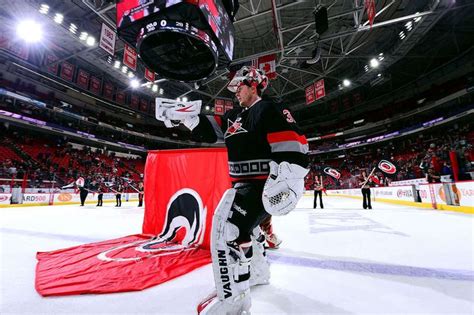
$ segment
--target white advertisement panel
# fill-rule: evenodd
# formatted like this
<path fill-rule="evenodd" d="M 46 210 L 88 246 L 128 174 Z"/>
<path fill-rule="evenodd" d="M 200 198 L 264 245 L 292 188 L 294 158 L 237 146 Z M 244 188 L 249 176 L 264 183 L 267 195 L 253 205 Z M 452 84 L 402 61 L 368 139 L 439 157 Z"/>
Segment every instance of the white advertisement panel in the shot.
<path fill-rule="evenodd" d="M 453 190 L 456 194 L 456 190 L 457 192 L 460 204 L 462 206 L 474 207 L 474 181 L 468 181 L 464 182 L 459 182 L 455 184 L 456 189 L 455 190 L 453 186 Z"/>
<path fill-rule="evenodd" d="M 23 194 L 22 203 L 25 204 L 49 204 L 51 195 L 49 194 L 39 193 L 35 193 L 37 194 Z"/>
<path fill-rule="evenodd" d="M 0 205 L 8 205 L 10 204 L 11 194 L 1 193 L 0 196 Z"/>

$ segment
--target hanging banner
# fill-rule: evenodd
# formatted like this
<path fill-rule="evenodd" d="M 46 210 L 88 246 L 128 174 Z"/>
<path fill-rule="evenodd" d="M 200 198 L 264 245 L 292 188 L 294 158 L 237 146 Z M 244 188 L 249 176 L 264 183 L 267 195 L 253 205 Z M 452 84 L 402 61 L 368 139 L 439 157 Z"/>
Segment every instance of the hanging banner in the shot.
<path fill-rule="evenodd" d="M 56 56 L 52 54 L 47 53 L 46 55 L 45 53 L 45 59 L 44 64 L 45 64 L 47 68 L 47 72 L 48 72 L 56 76 L 58 73 L 58 63 L 55 62 L 60 59 Z"/>
<path fill-rule="evenodd" d="M 308 105 L 315 101 L 314 85 L 312 84 L 305 89 L 306 100 L 306 104 Z"/>
<path fill-rule="evenodd" d="M 89 90 L 95 94 L 98 95 L 100 95 L 101 89 L 101 80 L 98 78 L 94 76 L 92 76 L 90 80 L 90 85 Z"/>
<path fill-rule="evenodd" d="M 155 73 L 147 68 L 145 68 L 145 79 L 151 82 L 154 82 L 155 80 Z"/>
<path fill-rule="evenodd" d="M 229 110 L 233 109 L 233 102 L 229 100 L 226 100 L 225 103 L 225 112 L 229 111 Z"/>
<path fill-rule="evenodd" d="M 315 95 L 315 99 L 318 100 L 325 96 L 325 88 L 324 79 L 320 79 L 322 80 L 319 80 L 314 83 Z"/>
<path fill-rule="evenodd" d="M 147 112 L 148 108 L 148 101 L 145 99 L 141 98 L 140 101 L 140 106 L 139 110 L 144 111 L 142 112 Z"/>
<path fill-rule="evenodd" d="M 122 91 L 118 92 L 117 91 L 116 98 L 116 102 L 120 104 L 125 104 L 126 94 Z"/>
<path fill-rule="evenodd" d="M 68 62 L 64 61 L 63 63 L 62 61 L 61 68 L 60 77 L 65 80 L 72 81 L 74 73 L 75 66 L 72 64 Z"/>
<path fill-rule="evenodd" d="M 113 30 L 113 29 L 106 25 L 107 24 L 102 23 L 101 35 L 100 36 L 99 46 L 103 49 L 108 53 L 113 56 L 115 53 L 116 34 Z"/>
<path fill-rule="evenodd" d="M 367 16 L 371 27 L 372 27 L 375 17 L 376 13 L 375 0 L 365 0 L 364 3 L 367 12 Z"/>
<path fill-rule="evenodd" d="M 104 89 L 103 93 L 104 97 L 111 100 L 113 99 L 114 89 L 114 85 L 112 83 L 108 82 L 107 81 L 104 85 Z"/>
<path fill-rule="evenodd" d="M 76 80 L 77 85 L 85 89 L 88 89 L 89 85 L 90 74 L 86 71 L 82 69 L 79 69 L 78 74 Z"/>
<path fill-rule="evenodd" d="M 131 47 L 126 44 L 125 45 L 124 49 L 123 62 L 124 64 L 131 69 L 135 71 L 137 67 L 137 54 L 135 50 Z"/>
<path fill-rule="evenodd" d="M 136 95 L 132 95 L 131 98 L 131 104 L 130 104 L 132 108 L 138 109 L 139 105 L 139 97 Z"/>
<path fill-rule="evenodd" d="M 221 99 L 215 99 L 214 111 L 215 115 L 223 115 L 224 113 L 224 111 L 225 101 Z"/>

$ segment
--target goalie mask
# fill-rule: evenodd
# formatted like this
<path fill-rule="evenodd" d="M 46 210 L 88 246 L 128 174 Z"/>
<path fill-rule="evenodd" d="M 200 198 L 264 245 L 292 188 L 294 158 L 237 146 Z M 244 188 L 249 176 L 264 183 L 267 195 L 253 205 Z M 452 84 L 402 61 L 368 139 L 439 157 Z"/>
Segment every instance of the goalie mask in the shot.
<path fill-rule="evenodd" d="M 252 66 L 251 67 L 247 66 L 243 66 L 240 70 L 236 72 L 235 76 L 232 79 L 228 85 L 227 89 L 232 92 L 236 93 L 238 87 L 242 84 L 249 86 L 254 86 L 262 92 L 267 88 L 268 84 L 268 79 L 263 71 Z"/>

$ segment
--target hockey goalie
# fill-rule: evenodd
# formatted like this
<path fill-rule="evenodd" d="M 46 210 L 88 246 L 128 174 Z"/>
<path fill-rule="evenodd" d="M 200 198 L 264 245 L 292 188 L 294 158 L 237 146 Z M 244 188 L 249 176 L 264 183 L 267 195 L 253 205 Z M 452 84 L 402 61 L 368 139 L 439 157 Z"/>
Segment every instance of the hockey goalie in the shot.
<path fill-rule="evenodd" d="M 300 132 L 294 119 L 287 108 L 262 99 L 262 94 L 268 85 L 268 79 L 262 71 L 253 67 L 243 67 L 236 74 L 227 87 L 234 93 L 240 106 L 227 112 L 222 116 L 207 116 L 200 114 L 201 101 L 181 102 L 158 98 L 156 102 L 156 118 L 170 128 L 182 124 L 192 131 L 194 140 L 202 142 L 213 142 L 224 141 L 228 151 L 229 172 L 234 186 L 225 193 L 214 213 L 211 237 L 211 254 L 216 290 L 198 305 L 197 314 L 250 314 L 251 300 L 249 295 L 251 286 L 269 283 L 270 273 L 263 243 L 266 239 L 258 225 L 272 215 L 285 215 L 294 209 L 304 190 L 304 178 L 308 172 L 307 167 L 308 144 L 304 135 Z"/>

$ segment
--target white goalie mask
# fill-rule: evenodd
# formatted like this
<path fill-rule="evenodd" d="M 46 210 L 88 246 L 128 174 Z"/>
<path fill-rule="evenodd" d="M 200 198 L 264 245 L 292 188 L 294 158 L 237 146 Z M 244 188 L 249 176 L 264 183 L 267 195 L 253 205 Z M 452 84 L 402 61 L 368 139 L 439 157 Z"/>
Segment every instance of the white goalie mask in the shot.
<path fill-rule="evenodd" d="M 244 66 L 239 70 L 237 71 L 235 75 L 229 83 L 227 87 L 228 90 L 236 94 L 237 89 L 241 84 L 245 84 L 249 86 L 254 86 L 262 92 L 267 88 L 268 84 L 268 78 L 263 71 L 252 66 Z"/>

